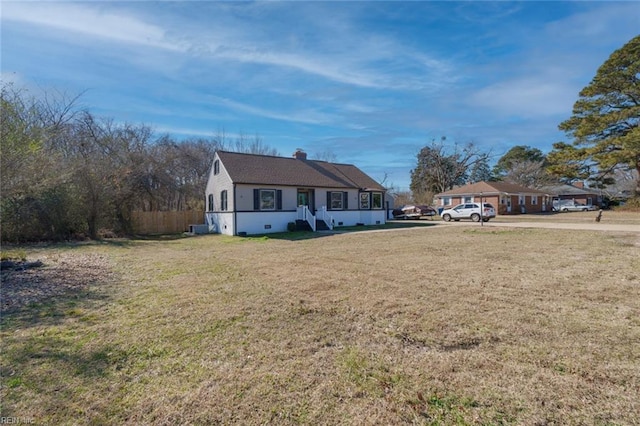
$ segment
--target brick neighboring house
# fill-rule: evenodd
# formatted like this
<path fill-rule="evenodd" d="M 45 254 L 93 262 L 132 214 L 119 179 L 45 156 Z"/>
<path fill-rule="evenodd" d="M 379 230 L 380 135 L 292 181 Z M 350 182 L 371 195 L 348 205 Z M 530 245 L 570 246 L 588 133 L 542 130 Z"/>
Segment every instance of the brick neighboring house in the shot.
<path fill-rule="evenodd" d="M 552 199 L 548 192 L 538 190 L 507 182 L 486 182 L 484 181 L 462 186 L 436 195 L 437 203 L 438 208 L 450 208 L 462 203 L 473 202 L 486 202 L 492 204 L 496 209 L 497 214 L 502 215 L 547 212 L 552 210 Z"/>
<path fill-rule="evenodd" d="M 369 225 L 384 224 L 387 220 L 386 189 L 354 165 L 308 160 L 305 152 L 296 151 L 292 158 L 219 151 L 215 154 L 206 189 L 206 205 L 205 218 L 210 232 L 232 235 L 247 235 L 287 231 L 290 222 L 312 230 L 331 229 L 335 226 Z"/>
<path fill-rule="evenodd" d="M 600 189 L 585 188 L 583 182 L 578 182 L 573 185 L 566 184 L 547 186 L 541 189 L 551 195 L 554 200 L 571 200 L 580 203 L 589 205 L 602 206 L 603 202 Z"/>

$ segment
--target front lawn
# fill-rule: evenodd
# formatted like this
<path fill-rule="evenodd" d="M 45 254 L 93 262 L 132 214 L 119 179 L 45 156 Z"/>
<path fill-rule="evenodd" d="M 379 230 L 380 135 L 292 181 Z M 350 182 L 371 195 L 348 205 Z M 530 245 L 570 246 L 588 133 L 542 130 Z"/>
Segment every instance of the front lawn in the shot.
<path fill-rule="evenodd" d="M 386 232 L 336 234 L 323 238 L 285 239 L 210 235 L 170 240 L 129 240 L 75 245 L 21 248 L 29 261 L 42 260 L 43 266 L 20 271 L 2 271 L 2 417 L 30 419 L 36 424 L 359 424 L 638 424 L 640 392 L 640 245 L 637 234 L 612 234 L 584 231 L 480 227 L 423 226 Z"/>

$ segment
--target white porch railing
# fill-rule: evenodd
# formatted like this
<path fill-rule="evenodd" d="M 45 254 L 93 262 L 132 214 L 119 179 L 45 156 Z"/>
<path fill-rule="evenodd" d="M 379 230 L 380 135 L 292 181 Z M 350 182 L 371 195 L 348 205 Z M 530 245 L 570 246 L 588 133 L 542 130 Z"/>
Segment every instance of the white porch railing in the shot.
<path fill-rule="evenodd" d="M 317 217 L 322 220 L 326 223 L 330 230 L 333 230 L 334 225 L 334 221 L 332 216 L 328 214 L 327 207 L 323 205 L 317 213 Z"/>
<path fill-rule="evenodd" d="M 297 211 L 297 219 L 306 221 L 311 227 L 314 232 L 316 231 L 316 220 L 315 216 L 311 213 L 308 207 L 303 205 L 304 206 L 298 206 Z"/>

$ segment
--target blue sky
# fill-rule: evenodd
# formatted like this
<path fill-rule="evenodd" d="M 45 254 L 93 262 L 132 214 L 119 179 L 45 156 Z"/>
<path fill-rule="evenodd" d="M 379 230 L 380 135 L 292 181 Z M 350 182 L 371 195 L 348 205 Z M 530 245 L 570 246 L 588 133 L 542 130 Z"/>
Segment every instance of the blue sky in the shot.
<path fill-rule="evenodd" d="M 150 1 L 20 2 L 1 1 L 1 79 L 33 91 L 58 91 L 73 95 L 82 93 L 81 104 L 97 115 L 152 126 L 158 134 L 168 133 L 178 138 L 215 136 L 224 131 L 231 140 L 239 134 L 256 135 L 287 157 L 300 147 L 312 156 L 329 150 L 342 162 L 355 164 L 373 177 L 407 190 L 420 148 L 445 135 L 450 146 L 472 142 L 483 151 L 492 153 L 494 161 L 515 145 L 528 145 L 548 152 L 554 142 L 567 139 L 556 127 L 568 117 L 581 89 L 589 83 L 608 56 L 640 32 L 640 2 L 266 2 Z"/>

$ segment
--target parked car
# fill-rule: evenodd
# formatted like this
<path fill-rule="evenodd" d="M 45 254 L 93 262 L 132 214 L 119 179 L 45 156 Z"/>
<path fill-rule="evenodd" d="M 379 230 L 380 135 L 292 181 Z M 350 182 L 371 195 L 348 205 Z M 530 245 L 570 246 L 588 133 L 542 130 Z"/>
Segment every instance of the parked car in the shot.
<path fill-rule="evenodd" d="M 392 213 L 394 219 L 419 219 L 424 216 L 431 217 L 437 214 L 435 209 L 431 207 L 424 205 L 406 205 L 404 206 L 393 210 Z"/>
<path fill-rule="evenodd" d="M 593 211 L 597 209 L 596 207 L 592 205 L 588 205 L 580 203 L 573 203 L 569 204 L 564 204 L 558 207 L 559 211 L 563 212 L 582 211 Z"/>
<path fill-rule="evenodd" d="M 482 211 L 479 203 L 464 203 L 449 209 L 446 209 L 441 212 L 441 216 L 443 220 L 448 222 L 452 220 L 457 221 L 461 219 L 470 219 L 475 222 L 482 220 L 486 222 L 495 217 L 496 215 L 495 209 L 491 203 L 482 203 Z"/>

